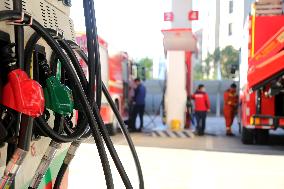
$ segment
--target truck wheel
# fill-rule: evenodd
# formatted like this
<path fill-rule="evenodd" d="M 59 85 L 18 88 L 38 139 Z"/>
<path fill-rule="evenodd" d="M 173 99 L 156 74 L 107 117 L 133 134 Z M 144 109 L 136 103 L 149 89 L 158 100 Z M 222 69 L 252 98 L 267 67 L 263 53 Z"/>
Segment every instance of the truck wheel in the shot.
<path fill-rule="evenodd" d="M 119 126 L 119 123 L 115 116 L 115 114 L 112 122 L 112 123 L 107 125 L 107 129 L 110 136 L 113 136 L 117 134 Z M 118 100 L 115 100 L 115 103 L 118 110 L 119 110 L 119 104 Z"/>
<path fill-rule="evenodd" d="M 241 138 L 243 144 L 253 144 L 254 140 L 254 131 L 253 129 L 249 129 L 244 127 L 242 127 L 242 131 Z"/>
<path fill-rule="evenodd" d="M 269 130 L 263 129 L 257 129 L 256 132 L 256 137 L 255 135 L 256 139 L 256 144 L 259 144 L 264 145 L 268 143 L 269 139 Z"/>

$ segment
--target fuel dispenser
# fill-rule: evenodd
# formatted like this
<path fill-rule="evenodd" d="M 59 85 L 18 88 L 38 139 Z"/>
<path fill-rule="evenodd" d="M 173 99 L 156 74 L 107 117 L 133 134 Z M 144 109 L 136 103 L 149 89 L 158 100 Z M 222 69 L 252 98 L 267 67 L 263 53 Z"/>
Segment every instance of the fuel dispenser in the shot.
<path fill-rule="evenodd" d="M 93 0 L 83 0 L 88 47 L 88 57 L 74 41 L 72 21 L 68 14 L 71 0 L 40 0 L 36 1 L 30 0 L 5 0 L 0 2 L 0 88 L 0 144 L 0 153 L 6 151 L 6 158 L 7 164 L 0 180 L 0 189 L 20 188 L 53 188 L 58 189 L 64 186 L 63 179 L 68 167 L 81 143 L 87 138 L 93 137 L 101 160 L 107 188 L 112 189 L 114 185 L 104 142 L 107 148 L 124 184 L 127 189 L 134 188 L 116 151 L 99 112 L 101 101 L 101 95 L 104 94 L 115 114 L 128 143 L 135 162 L 140 182 L 139 188 L 144 189 L 143 174 L 135 148 L 122 119 L 104 84 L 101 80 L 99 51 L 94 4 Z M 62 155 L 61 164 L 56 165 L 56 174 L 48 179 L 44 179 L 54 160 L 60 151 Z M 87 80 L 77 57 L 83 59 L 88 66 L 89 76 Z M 43 149 L 38 156 L 34 151 L 34 145 Z"/>

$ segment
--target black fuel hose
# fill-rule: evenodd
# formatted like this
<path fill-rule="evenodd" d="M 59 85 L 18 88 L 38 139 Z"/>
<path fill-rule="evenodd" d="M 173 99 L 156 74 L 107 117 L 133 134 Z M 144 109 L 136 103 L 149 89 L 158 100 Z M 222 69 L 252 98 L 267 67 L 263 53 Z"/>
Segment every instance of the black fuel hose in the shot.
<path fill-rule="evenodd" d="M 54 129 L 57 125 L 55 124 L 60 124 L 60 120 L 59 122 L 54 121 L 54 127 L 52 130 L 43 118 L 39 120 L 41 121 L 40 125 L 38 125 L 39 123 L 35 121 L 35 125 L 39 126 L 37 127 L 43 134 L 47 136 L 51 136 L 52 139 L 53 137 L 53 141 L 58 143 L 67 142 L 71 141 L 70 142 L 80 139 L 84 133 L 89 131 L 89 125 L 87 129 L 86 127 L 88 123 L 84 116 L 83 122 L 82 119 L 81 114 L 79 114 L 78 124 L 75 132 L 71 129 L 70 128 L 70 132 L 66 132 L 67 136 L 56 134 L 52 131 L 59 132 L 58 130 Z M 30 69 L 31 63 L 31 59 L 35 46 L 40 38 L 42 38 L 36 33 L 34 33 L 30 38 L 27 43 L 25 50 L 25 69 L 29 71 Z M 35 180 L 40 177 L 36 176 L 35 175 L 33 182 L 30 184 L 29 189 L 33 189 L 37 188 L 37 183 L 39 183 Z M 56 31 L 53 30 L 48 32 L 51 32 L 49 33 L 56 34 Z M 56 72 L 57 71 L 53 70 L 52 74 L 53 76 Z M 64 131 L 65 129 L 65 132 L 69 125 L 64 127 Z M 65 51 L 66 54 L 70 56 L 70 53 L 69 53 Z M 50 62 L 50 66 L 57 66 L 54 64 L 52 65 Z M 45 172 L 41 172 L 38 174 L 45 174 Z M 74 53 L 71 49 L 71 53 L 73 53 L 74 55 Z M 39 65 L 33 65 L 34 67 Z M 80 82 L 83 82 L 82 78 Z M 79 132 L 77 131 L 79 126 Z M 46 129 L 48 129 L 48 132 L 46 132 Z M 75 136 L 73 134 L 77 133 Z M 39 79 L 38 77 L 35 79 Z M 55 121 L 57 117 L 55 117 Z M 55 56 L 54 52 L 53 55 Z M 60 170 L 59 173 L 57 174 L 60 174 Z M 87 82 L 86 80 L 85 83 Z M 90 134 L 91 136 L 91 131 Z"/>
<path fill-rule="evenodd" d="M 94 4 L 94 0 L 83 0 L 83 4 L 85 20 L 86 30 L 87 40 L 88 60 L 87 65 L 89 62 L 89 66 L 88 64 L 90 70 L 94 70 L 95 75 L 92 75 L 89 77 L 95 77 L 96 74 L 97 75 L 96 90 L 96 102 L 99 110 L 101 106 L 101 98 L 102 92 L 101 94 L 102 89 L 101 82 L 100 76 L 101 78 L 100 67 L 100 59 L 99 46 L 97 30 L 96 21 L 95 11 Z M 89 87 L 92 92 L 94 89 L 94 83 L 90 83 Z M 93 78 L 90 82 L 94 82 Z"/>
<path fill-rule="evenodd" d="M 51 48 L 55 51 L 66 70 L 68 75 L 73 81 L 76 92 L 80 98 L 83 108 L 84 106 L 86 116 L 87 116 L 89 123 L 91 131 L 92 129 L 94 139 L 95 139 L 97 147 L 101 160 L 101 161 L 105 175 L 106 183 L 108 188 L 113 188 L 113 181 L 111 171 L 109 164 L 107 155 L 104 146 L 102 139 L 101 139 L 99 130 L 95 119 L 93 115 L 92 109 L 84 92 L 79 80 L 78 79 L 75 72 L 60 47 L 50 34 L 45 30 L 41 24 L 34 19 L 30 27 L 36 31 L 47 43 Z M 0 21 L 13 20 L 21 18 L 21 13 L 13 11 L 0 11 Z M 29 18 L 25 13 L 24 17 L 24 21 L 28 22 Z"/>
<path fill-rule="evenodd" d="M 63 163 L 60 168 L 58 173 L 54 184 L 53 189 L 60 189 L 61 184 L 65 174 L 67 172 L 69 165 L 70 164 L 64 163 Z"/>
<path fill-rule="evenodd" d="M 112 141 L 109 136 L 108 132 L 104 123 L 101 116 L 100 115 L 99 108 L 96 103 L 93 103 L 93 107 L 94 115 L 97 121 L 98 121 L 98 125 L 102 136 L 109 151 L 112 158 L 121 177 L 124 183 L 127 188 L 132 188 L 132 187 L 131 183 L 116 151 L 112 142 Z M 65 42 L 65 40 L 59 40 L 59 42 L 65 51 L 69 56 L 73 65 L 76 70 L 76 71 L 82 69 L 76 56 L 74 52 L 68 43 Z M 79 78 L 83 78 L 81 79 L 87 82 L 84 74 L 82 70 L 78 72 L 77 73 Z M 95 75 L 94 67 L 89 68 L 89 75 Z M 88 86 L 84 86 L 84 81 L 83 84 L 83 88 L 85 88 Z M 92 66 L 92 63 L 87 64 Z M 91 78 L 94 79 L 94 77 Z M 91 99 L 88 100 L 91 101 Z"/>
<path fill-rule="evenodd" d="M 22 25 L 16 25 L 14 26 L 15 36 L 15 51 L 17 59 L 17 64 L 18 68 L 24 69 L 24 52 L 24 29 Z M 17 0 L 13 0 L 13 7 L 14 11 L 20 12 L 24 11 L 22 9 L 22 1 Z"/>
<path fill-rule="evenodd" d="M 94 104 L 94 109 L 95 115 L 98 121 L 100 128 L 102 134 L 108 148 L 114 161 L 117 168 L 127 188 L 132 188 L 131 184 L 123 167 L 122 163 L 121 163 L 110 138 L 105 127 L 102 119 L 99 115 L 99 110 L 101 102 L 101 88 L 100 61 L 99 46 L 97 34 L 96 22 L 94 5 L 93 1 L 87 0 L 83 0 L 85 17 L 85 21 L 87 37 L 87 42 L 88 52 L 89 56 L 88 61 L 84 61 L 88 64 L 90 74 L 89 75 L 89 90 L 94 91 L 94 83 L 90 83 L 95 79 L 92 77 L 97 76 L 96 81 L 97 81 L 96 86 L 97 91 L 96 96 L 96 104 Z M 55 179 L 60 181 L 55 183 L 55 188 L 60 186 L 60 183 L 63 176 L 59 174 L 59 179 Z M 61 168 L 67 169 L 66 164 Z M 64 173 L 64 170 L 60 169 L 60 173 Z M 93 67 L 93 63 L 95 63 L 95 67 Z M 76 70 L 76 65 L 73 65 L 75 68 Z M 78 62 L 77 63 L 79 66 Z"/>
<path fill-rule="evenodd" d="M 79 92 L 79 96 L 81 97 L 83 106 L 87 109 L 86 114 L 90 123 L 91 128 L 93 132 L 99 152 L 99 153 L 104 152 L 100 155 L 101 159 L 104 169 L 108 188 L 113 188 L 112 178 L 110 173 L 109 166 L 102 142 L 101 142 L 99 137 L 98 130 L 96 127 L 96 121 L 92 116 L 92 111 L 90 105 L 89 105 L 86 97 L 83 92 L 83 89 L 75 74 L 73 69 L 68 63 L 68 59 L 65 57 L 63 52 L 58 45 L 54 40 L 37 21 L 34 20 L 33 24 L 31 26 L 36 32 L 40 34 L 51 47 L 59 56 L 59 59 L 62 61 L 63 65 L 67 71 L 67 74 L 71 75 L 71 77 L 74 81 L 75 87 Z M 17 19 L 20 17 L 19 13 L 12 11 L 1 11 L 0 14 L 0 21 L 6 20 L 9 19 Z M 25 20 L 27 21 L 27 16 L 25 16 Z M 120 123 L 122 120 L 122 125 L 123 123 L 122 119 L 121 118 Z M 120 114 L 117 111 L 118 115 Z M 141 188 L 141 183 L 140 186 Z"/>
<path fill-rule="evenodd" d="M 116 105 L 113 101 L 104 83 L 102 85 L 102 90 L 115 115 L 118 121 L 123 134 L 128 144 L 131 151 L 132 155 L 133 156 L 137 171 L 139 180 L 139 187 L 140 189 L 144 189 L 144 183 L 143 174 L 140 162 L 133 142 L 131 138 L 124 122 L 122 118 L 121 117 Z"/>
<path fill-rule="evenodd" d="M 144 183 L 143 174 L 140 162 L 133 142 L 131 138 L 124 122 L 120 115 L 119 111 L 117 108 L 117 107 L 113 101 L 103 81 L 101 81 L 102 85 L 102 91 L 107 100 L 111 107 L 111 108 L 115 115 L 118 121 L 122 132 L 128 144 L 134 160 L 136 167 L 138 175 L 139 181 L 139 187 L 140 189 L 144 189 Z M 70 42 L 73 46 L 74 44 L 74 49 L 83 60 L 84 62 L 88 61 L 87 55 L 84 52 L 80 47 L 72 42 Z"/>
<path fill-rule="evenodd" d="M 53 140 L 60 143 L 72 142 L 81 138 L 85 138 L 90 136 L 91 134 L 89 127 L 87 127 L 88 122 L 84 119 L 80 119 L 80 117 L 82 113 L 83 112 L 79 111 L 79 118 L 78 125 L 74 128 L 76 128 L 76 130 L 72 132 L 68 132 L 67 135 L 62 135 L 53 130 L 45 121 L 43 118 L 43 116 L 38 119 L 37 120 L 38 124 L 35 125 L 40 127 L 38 128 L 45 133 Z M 54 36 L 58 35 L 57 37 L 61 38 L 62 39 L 58 40 L 59 43 L 63 49 L 65 49 L 66 54 L 70 57 L 71 62 L 75 69 L 84 89 L 85 93 L 87 93 L 87 88 L 88 82 L 86 78 L 84 77 L 84 73 L 82 69 L 79 64 L 76 56 L 72 50 L 71 51 L 66 48 L 68 45 L 63 38 L 63 36 L 57 33 L 55 30 L 51 29 L 46 29 Z M 41 37 L 36 33 L 32 34 L 28 41 L 26 45 L 25 52 L 25 67 L 27 71 L 29 71 L 31 59 L 32 57 L 32 53 L 35 46 Z M 55 65 L 54 64 L 56 60 L 51 59 L 51 69 L 55 70 L 54 69 Z M 53 59 L 56 56 L 53 52 L 52 55 Z M 53 74 L 55 74 L 55 71 L 53 71 Z M 75 61 L 77 63 L 72 63 Z M 90 97 L 88 95 L 89 99 L 90 101 Z M 66 126 L 65 129 L 67 129 Z M 88 133 L 88 135 L 85 134 Z"/>
<path fill-rule="evenodd" d="M 99 114 L 95 113 L 95 116 L 98 121 L 99 128 L 108 149 L 113 160 L 120 175 L 124 183 L 126 188 L 129 189 L 133 188 L 131 183 L 123 166 L 122 162 L 121 162 L 119 157 L 109 136 L 105 125 L 104 124 L 102 119 L 100 115 L 99 117 Z M 97 105 L 94 105 L 94 112 L 99 112 Z M 58 176 L 62 178 L 63 175 L 60 175 Z M 56 186 L 60 186 L 60 184 L 56 184 Z M 64 164 L 63 166 L 65 166 Z M 61 180 L 60 178 L 59 180 Z"/>
<path fill-rule="evenodd" d="M 95 117 L 98 121 L 98 123 L 101 133 L 106 144 L 108 148 L 114 162 L 127 188 L 132 188 L 131 182 L 130 181 L 126 173 L 117 153 L 109 136 L 107 130 L 101 117 L 99 114 L 99 110 L 96 104 L 94 104 L 93 109 L 95 113 Z M 74 52 L 70 46 L 64 39 L 57 40 L 61 46 L 69 57 L 71 61 L 73 66 L 77 72 L 78 76 L 80 79 L 82 83 L 83 88 L 86 89 L 88 84 L 88 82 L 85 77 L 82 69 L 76 56 Z M 57 134 L 54 130 L 50 128 L 43 118 L 37 120 L 41 127 L 49 136 L 55 140 L 55 141 L 60 142 L 58 139 L 64 137 L 64 136 Z M 27 46 L 26 51 L 27 63 L 31 57 L 31 53 L 33 48 L 31 44 L 32 43 L 36 43 L 40 38 L 35 36 L 38 34 L 33 34 L 27 44 Z M 57 188 L 57 186 L 60 186 L 61 178 L 62 180 L 63 175 L 58 174 L 58 182 L 55 182 L 54 188 Z M 89 75 L 95 75 L 94 71 L 94 67 L 93 67 L 89 69 L 90 73 Z M 56 34 L 56 31 L 49 29 L 48 30 L 49 32 L 54 35 Z M 69 135 L 65 137 L 69 142 Z M 69 167 L 63 164 L 62 167 Z M 28 62 L 26 65 L 30 65 Z M 91 63 L 87 64 L 91 66 Z M 65 171 L 61 171 L 58 173 L 63 172 Z M 74 142 L 73 138 L 72 139 Z"/>
<path fill-rule="evenodd" d="M 31 26 L 38 34 L 42 36 L 44 40 L 48 43 L 53 50 L 58 53 L 60 59 L 67 72 L 67 74 L 70 74 L 72 79 L 75 80 L 75 87 L 77 87 L 78 91 L 80 91 L 78 95 L 82 98 L 81 99 L 82 104 L 87 111 L 84 113 L 86 113 L 90 123 L 94 122 L 93 123 L 93 124 L 94 125 L 90 124 L 95 140 L 98 138 L 101 140 L 100 136 L 98 134 L 97 128 L 96 121 L 92 116 L 92 111 L 87 99 L 83 91 L 83 89 L 79 82 L 73 69 L 68 63 L 68 58 L 66 61 L 66 57 L 61 55 L 65 54 L 62 51 L 59 46 L 44 28 L 35 20 L 33 20 L 33 24 Z M 119 158 L 113 146 L 112 142 L 107 134 L 107 130 L 104 126 L 102 118 L 99 115 L 99 111 L 97 106 L 95 104 L 94 108 L 95 112 L 95 117 L 98 119 L 101 132 L 102 133 L 108 147 L 115 163 L 117 167 L 120 174 L 123 175 L 122 178 L 127 188 L 132 188 L 131 184 L 123 167 L 120 161 L 116 161 L 120 159 Z M 103 164 L 104 169 L 106 177 L 108 188 L 112 188 L 113 186 L 111 174 L 110 176 L 105 172 L 109 171 L 105 169 L 105 165 Z M 101 142 L 96 140 L 96 145 L 99 145 L 98 142 Z M 111 185 L 109 185 L 109 181 L 111 178 Z M 108 163 L 108 170 L 109 169 L 110 171 L 109 165 Z M 107 157 L 106 158 L 107 164 L 108 162 Z M 111 147 L 113 148 L 111 151 Z M 97 134 L 98 137 L 96 137 Z M 103 159 L 102 156 L 101 159 Z M 105 133 L 106 135 L 103 134 Z"/>
<path fill-rule="evenodd" d="M 19 149 L 23 150 L 26 154 L 28 150 L 29 152 L 33 128 L 33 118 L 27 115 L 17 112 L 18 116 L 17 117 L 19 124 L 15 125 L 15 130 L 19 132 L 14 134 L 18 135 L 19 134 L 17 145 L 18 150 L 14 144 L 8 144 L 9 148 L 9 153 L 7 153 L 7 162 L 9 161 L 6 168 L 6 170 L 10 163 L 14 161 L 13 158 L 16 155 L 20 155 L 16 153 L 18 153 Z M 23 69 L 24 65 L 24 29 L 22 25 L 14 25 L 15 48 L 15 53 L 17 58 L 16 65 L 17 68 Z M 20 162 L 18 166 L 14 171 L 10 170 L 9 169 L 9 174 L 12 180 L 10 184 L 9 184 L 5 186 L 14 189 L 15 187 L 14 177 L 17 173 L 16 169 L 20 169 L 19 168 L 21 164 Z M 22 1 L 14 0 L 13 1 L 13 10 L 17 12 L 22 12 Z M 23 151 L 22 158 L 25 158 L 24 152 Z M 10 156 L 10 152 L 14 153 L 12 154 L 14 155 Z"/>
<path fill-rule="evenodd" d="M 84 73 L 80 65 L 76 56 L 72 50 L 70 52 L 69 44 L 64 40 L 62 35 L 58 34 L 57 33 L 55 30 L 49 28 L 45 29 L 53 36 L 59 35 L 57 36 L 60 37 L 60 41 L 59 39 L 58 42 L 62 49 L 64 49 L 64 50 L 68 56 L 70 58 L 71 62 L 76 62 L 72 64 L 74 67 L 76 71 L 83 88 L 86 93 L 87 93 L 87 88 L 88 82 L 86 78 L 85 76 L 84 78 Z M 30 69 L 30 64 L 32 56 L 32 53 L 35 46 L 40 39 L 41 38 L 37 33 L 33 33 L 29 39 L 26 45 L 25 50 L 25 68 L 28 72 Z"/>
<path fill-rule="evenodd" d="M 61 50 L 59 46 L 49 33 L 46 31 L 44 29 L 39 23 L 34 20 L 34 22 L 32 26 L 31 27 L 39 34 L 40 34 L 56 53 L 61 61 L 67 72 L 67 75 L 71 76 L 71 77 L 74 81 L 74 89 L 79 91 L 74 91 L 79 93 L 78 95 L 81 99 L 82 106 L 85 108 L 85 112 L 87 117 L 89 121 L 90 127 L 93 133 L 94 138 L 96 142 L 97 147 L 99 151 L 104 171 L 105 175 L 106 183 L 108 188 L 113 188 L 113 182 L 110 168 L 107 156 L 105 151 L 103 142 L 102 141 L 96 121 L 93 115 L 92 109 L 83 91 L 83 89 L 72 67 L 68 63 L 68 59 L 65 59 L 67 58 L 61 55 L 63 55 L 63 51 Z"/>
<path fill-rule="evenodd" d="M 82 113 L 83 112 L 79 111 L 79 118 L 78 125 L 74 128 L 76 128 L 76 131 L 69 129 L 69 131 L 67 127 L 64 127 L 65 130 L 68 136 L 59 134 L 50 127 L 48 125 L 44 120 L 43 117 L 42 117 L 37 120 L 39 123 L 35 125 L 38 127 L 41 132 L 48 134 L 49 137 L 53 140 L 60 143 L 64 143 L 71 142 L 77 140 L 81 138 L 86 138 L 90 136 L 91 134 L 89 127 L 87 127 L 88 122 L 84 119 L 80 119 L 80 117 Z M 35 46 L 41 37 L 36 33 L 33 33 L 27 42 L 25 50 L 25 69 L 29 73 L 31 62 L 33 50 Z M 78 61 L 76 56 L 72 50 L 70 51 L 65 51 L 66 53 L 70 58 L 73 65 L 82 84 L 85 93 L 87 93 L 87 88 L 88 82 L 86 78 L 81 76 L 85 74 L 84 73 L 78 62 L 74 63 L 72 62 L 77 61 Z M 68 45 L 63 38 L 64 37 L 55 31 L 56 30 L 51 29 L 47 29 L 52 35 L 57 37 L 61 39 L 58 41 L 62 48 L 68 50 L 65 45 Z M 56 60 L 56 56 L 53 51 L 51 58 L 50 64 L 53 74 L 55 74 L 56 64 L 55 66 Z M 89 93 L 88 97 L 90 101 Z"/>
<path fill-rule="evenodd" d="M 39 116 L 41 117 L 36 118 L 36 122 L 35 126 L 37 126 L 41 132 L 45 133 L 47 135 L 53 140 L 60 143 L 66 143 L 74 141 L 79 139 L 86 133 L 87 129 L 87 127 L 86 129 L 88 123 L 86 119 L 80 119 L 80 121 L 76 127 L 76 130 L 69 135 L 62 135 L 53 130 L 48 124 L 44 118 L 44 116 Z M 33 33 L 27 42 L 25 49 L 25 59 L 24 64 L 25 62 L 25 69 L 28 74 L 29 74 L 31 62 L 32 54 L 34 48 L 38 41 L 41 37 L 36 33 Z M 80 78 L 81 82 L 85 83 L 84 82 L 83 80 L 86 80 L 86 78 Z M 79 76 L 81 75 L 80 73 Z"/>

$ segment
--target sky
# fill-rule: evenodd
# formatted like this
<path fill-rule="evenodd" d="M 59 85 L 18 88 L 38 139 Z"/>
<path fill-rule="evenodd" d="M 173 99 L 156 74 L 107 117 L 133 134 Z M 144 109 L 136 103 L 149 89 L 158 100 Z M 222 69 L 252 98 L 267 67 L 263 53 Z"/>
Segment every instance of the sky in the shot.
<path fill-rule="evenodd" d="M 167 1 L 170 2 L 170 0 L 99 0 L 95 0 L 95 4 L 97 21 L 97 25 L 99 36 L 106 40 L 109 43 L 109 52 L 122 51 L 126 51 L 130 56 L 136 60 L 145 57 L 149 57 L 155 59 L 162 57 L 164 53 L 163 46 L 163 36 L 161 32 L 166 26 L 163 20 L 163 13 L 167 7 Z M 83 7 L 81 1 L 76 0 L 72 2 L 73 4 L 71 11 L 71 16 L 74 22 L 75 30 L 78 31 L 85 31 Z"/>

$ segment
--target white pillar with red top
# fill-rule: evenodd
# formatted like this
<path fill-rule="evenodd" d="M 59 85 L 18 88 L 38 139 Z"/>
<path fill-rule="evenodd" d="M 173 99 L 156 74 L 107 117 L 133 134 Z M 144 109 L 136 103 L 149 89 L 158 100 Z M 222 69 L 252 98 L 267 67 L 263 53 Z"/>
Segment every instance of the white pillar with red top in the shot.
<path fill-rule="evenodd" d="M 186 102 L 187 96 L 191 93 L 192 81 L 192 76 L 191 54 L 196 51 L 196 39 L 192 32 L 191 26 L 192 21 L 198 19 L 198 12 L 192 9 L 192 0 L 172 0 L 172 10 L 168 12 L 164 13 L 164 21 L 171 22 L 171 28 L 169 28 L 162 30 L 164 37 L 163 43 L 167 60 L 167 72 L 166 77 L 167 81 L 166 83 L 167 87 L 165 95 L 166 124 L 170 125 L 172 120 L 179 120 L 183 128 L 186 123 Z"/>

